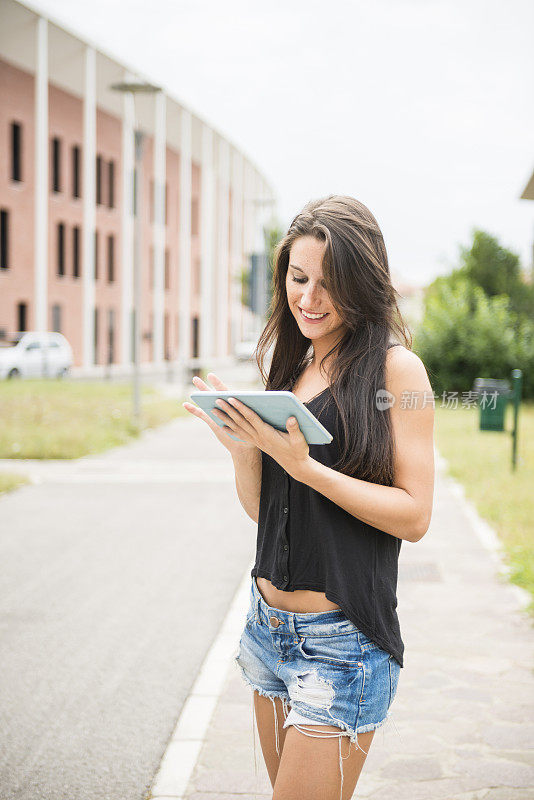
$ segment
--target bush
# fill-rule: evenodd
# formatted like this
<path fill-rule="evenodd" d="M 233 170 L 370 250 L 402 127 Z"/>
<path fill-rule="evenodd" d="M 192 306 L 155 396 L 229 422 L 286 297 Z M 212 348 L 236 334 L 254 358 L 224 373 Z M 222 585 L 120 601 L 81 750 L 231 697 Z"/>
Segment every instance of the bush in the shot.
<path fill-rule="evenodd" d="M 523 397 L 534 397 L 534 322 L 525 316 L 516 314 L 512 309 L 510 299 L 507 295 L 488 296 L 481 287 L 472 283 L 465 274 L 455 274 L 449 280 L 445 278 L 437 279 L 427 292 L 424 316 L 414 336 L 414 348 L 426 366 L 434 391 L 440 395 L 445 391 L 469 391 L 477 377 L 510 379 L 511 369 L 520 368 L 523 372 Z"/>

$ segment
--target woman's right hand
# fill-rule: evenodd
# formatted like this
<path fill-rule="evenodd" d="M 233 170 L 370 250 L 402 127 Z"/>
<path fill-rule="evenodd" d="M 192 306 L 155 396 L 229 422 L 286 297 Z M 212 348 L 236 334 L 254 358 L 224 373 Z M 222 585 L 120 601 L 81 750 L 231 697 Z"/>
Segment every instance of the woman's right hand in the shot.
<path fill-rule="evenodd" d="M 255 445 L 244 442 L 233 440 L 228 434 L 228 430 L 214 422 L 209 415 L 198 406 L 184 401 L 183 405 L 186 409 L 189 412 L 206 422 L 222 445 L 229 451 L 232 456 L 249 453 L 257 449 Z M 228 391 L 226 385 L 213 373 L 208 373 L 207 377 L 213 385 L 215 390 Z M 198 376 L 194 376 L 192 380 L 196 389 L 203 391 L 214 391 Z M 216 406 L 219 412 L 217 415 L 223 421 L 225 416 L 224 409 Z M 227 407 L 231 408 L 230 403 Z"/>

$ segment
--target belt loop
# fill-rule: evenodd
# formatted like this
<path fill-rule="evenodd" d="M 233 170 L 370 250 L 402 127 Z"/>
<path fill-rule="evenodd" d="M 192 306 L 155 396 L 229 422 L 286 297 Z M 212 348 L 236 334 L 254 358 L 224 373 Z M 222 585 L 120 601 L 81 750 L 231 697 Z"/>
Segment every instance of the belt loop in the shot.
<path fill-rule="evenodd" d="M 262 624 L 261 619 L 260 609 L 261 599 L 262 598 L 258 597 L 255 604 L 255 611 L 257 624 L 261 625 Z"/>

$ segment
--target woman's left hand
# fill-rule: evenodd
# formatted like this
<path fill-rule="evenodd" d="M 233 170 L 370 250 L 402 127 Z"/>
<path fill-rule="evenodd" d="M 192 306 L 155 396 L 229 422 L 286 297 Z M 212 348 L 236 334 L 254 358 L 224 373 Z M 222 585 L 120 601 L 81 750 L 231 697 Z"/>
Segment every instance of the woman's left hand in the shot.
<path fill-rule="evenodd" d="M 288 433 L 280 431 L 264 421 L 250 408 L 235 398 L 228 398 L 228 402 L 221 400 L 217 401 L 214 414 L 226 424 L 223 430 L 230 434 L 234 434 L 240 439 L 248 443 L 253 444 L 271 456 L 287 472 L 297 480 L 310 460 L 308 444 L 295 417 L 290 417 L 287 421 L 286 425 Z"/>

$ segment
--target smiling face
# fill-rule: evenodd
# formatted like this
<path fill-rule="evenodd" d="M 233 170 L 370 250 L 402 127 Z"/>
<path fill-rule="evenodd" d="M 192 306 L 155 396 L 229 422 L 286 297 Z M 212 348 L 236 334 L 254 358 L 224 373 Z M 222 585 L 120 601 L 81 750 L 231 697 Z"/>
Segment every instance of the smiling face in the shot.
<path fill-rule="evenodd" d="M 301 236 L 295 240 L 290 250 L 288 271 L 286 277 L 286 290 L 289 307 L 303 335 L 312 341 L 317 356 L 317 345 L 321 345 L 319 350 L 327 352 L 344 332 L 345 326 L 335 310 L 325 286 L 322 271 L 322 261 L 327 243 L 310 236 Z M 324 315 L 314 319 L 307 319 L 303 311 L 315 315 Z"/>

